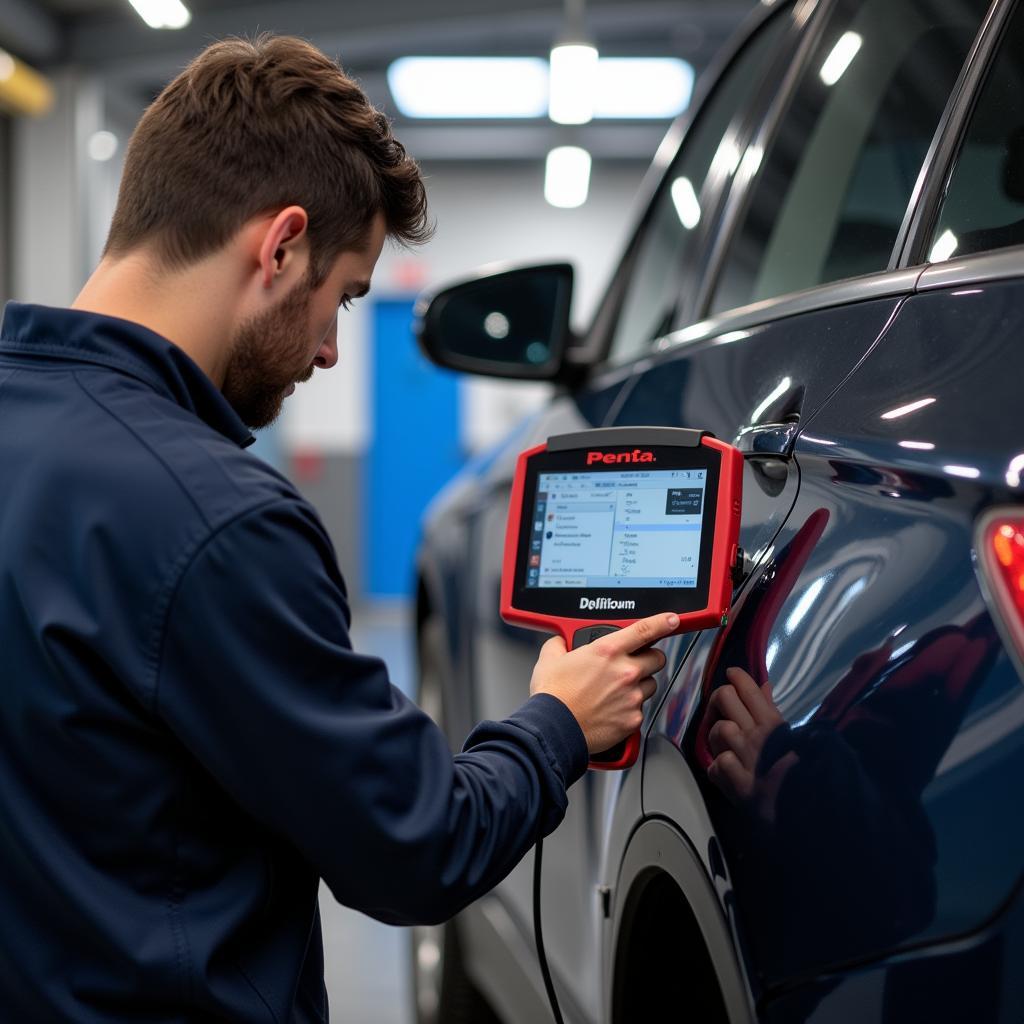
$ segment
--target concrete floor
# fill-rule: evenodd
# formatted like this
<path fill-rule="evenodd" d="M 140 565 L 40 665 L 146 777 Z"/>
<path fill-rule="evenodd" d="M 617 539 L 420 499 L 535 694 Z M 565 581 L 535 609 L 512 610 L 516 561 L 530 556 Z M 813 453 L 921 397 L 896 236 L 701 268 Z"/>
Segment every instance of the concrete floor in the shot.
<path fill-rule="evenodd" d="M 322 885 L 320 899 L 325 951 L 325 973 L 333 1024 L 412 1024 L 408 931 L 381 924 L 338 904 L 326 887 Z M 411 615 L 405 605 L 395 605 L 358 608 L 353 615 L 352 640 L 356 650 L 384 658 L 388 665 L 392 682 L 408 695 L 412 694 L 414 677 L 413 639 L 411 629 Z"/>

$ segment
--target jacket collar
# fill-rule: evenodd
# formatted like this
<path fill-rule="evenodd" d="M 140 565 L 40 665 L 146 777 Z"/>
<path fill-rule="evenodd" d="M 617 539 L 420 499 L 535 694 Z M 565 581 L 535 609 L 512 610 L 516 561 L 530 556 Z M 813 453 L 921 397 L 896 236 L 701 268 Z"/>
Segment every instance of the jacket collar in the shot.
<path fill-rule="evenodd" d="M 11 355 L 97 364 L 131 375 L 196 415 L 211 427 L 243 448 L 256 440 L 220 391 L 193 360 L 180 348 L 164 337 L 134 322 L 89 312 L 11 302 L 6 305 L 0 336 L 0 356 Z"/>

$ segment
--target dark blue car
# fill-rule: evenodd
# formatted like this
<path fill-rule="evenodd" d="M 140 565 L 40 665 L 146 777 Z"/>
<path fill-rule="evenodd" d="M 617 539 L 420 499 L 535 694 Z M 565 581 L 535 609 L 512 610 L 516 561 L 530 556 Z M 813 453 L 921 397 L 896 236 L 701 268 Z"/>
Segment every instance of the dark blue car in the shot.
<path fill-rule="evenodd" d="M 1024 7 L 1007 0 L 814 0 L 763 5 L 659 151 L 645 186 L 650 201 L 589 330 L 569 331 L 571 268 L 552 265 L 481 277 L 444 291 L 422 308 L 422 340 L 437 362 L 462 370 L 557 383 L 556 398 L 500 448 L 459 476 L 430 510 L 417 565 L 422 699 L 457 744 L 477 719 L 503 717 L 522 701 L 542 636 L 504 625 L 497 614 L 502 544 L 514 455 L 553 434 L 600 426 L 649 424 L 707 429 L 745 451 L 742 545 L 750 558 L 726 627 L 674 638 L 646 719 L 640 761 L 625 773 L 591 773 L 573 788 L 566 821 L 546 844 L 542 891 L 547 954 L 566 1021 L 595 1024 L 655 1021 L 976 1024 L 1024 1021 L 1024 319 Z M 528 857 L 500 887 L 442 928 L 413 935 L 420 1021 L 549 1020 L 534 944 Z M 742 787 L 717 786 L 706 770 L 716 753 L 715 698 L 731 665 L 751 673 L 777 723 L 750 754 Z M 497 311 L 508 330 L 487 331 Z"/>

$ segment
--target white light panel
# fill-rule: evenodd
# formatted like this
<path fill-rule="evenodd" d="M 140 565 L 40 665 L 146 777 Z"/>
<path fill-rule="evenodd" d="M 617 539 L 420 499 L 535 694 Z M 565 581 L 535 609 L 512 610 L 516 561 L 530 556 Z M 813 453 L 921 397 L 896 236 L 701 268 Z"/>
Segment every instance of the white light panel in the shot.
<path fill-rule="evenodd" d="M 599 61 L 597 50 L 592 46 L 580 44 L 555 46 L 550 55 L 549 88 L 549 117 L 559 124 L 585 124 L 594 117 L 595 97 Z"/>
<path fill-rule="evenodd" d="M 694 82 L 694 70 L 687 62 L 674 58 L 617 58 L 603 58 L 598 61 L 594 113 L 595 118 L 641 119 L 671 119 L 681 113 L 689 104 Z"/>
<path fill-rule="evenodd" d="M 129 0 L 132 6 L 150 28 L 159 29 L 182 29 L 191 22 L 191 14 L 188 8 L 179 0 Z"/>
<path fill-rule="evenodd" d="M 400 113 L 409 118 L 459 119 L 464 118 L 539 118 L 548 115 L 561 123 L 585 123 L 590 117 L 609 119 L 668 119 L 676 116 L 689 106 L 695 73 L 687 62 L 674 58 L 598 58 L 592 47 L 566 46 L 553 49 L 552 62 L 528 57 L 492 58 L 403 57 L 391 64 L 387 74 L 390 90 Z"/>
<path fill-rule="evenodd" d="M 548 65 L 542 58 L 476 58 L 404 57 L 393 62 L 388 69 L 388 85 L 402 115 L 413 118 L 538 118 L 546 115 L 548 104 Z"/>
<path fill-rule="evenodd" d="M 591 166 L 591 155 L 584 149 L 572 146 L 562 146 L 551 150 L 547 156 L 544 192 L 545 198 L 550 205 L 561 208 L 575 208 L 583 205 L 588 197 Z"/>

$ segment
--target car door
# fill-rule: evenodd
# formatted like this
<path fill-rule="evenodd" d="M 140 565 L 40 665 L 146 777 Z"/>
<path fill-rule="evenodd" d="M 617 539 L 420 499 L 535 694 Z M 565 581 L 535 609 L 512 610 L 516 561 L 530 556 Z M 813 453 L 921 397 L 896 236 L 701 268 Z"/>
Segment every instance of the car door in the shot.
<path fill-rule="evenodd" d="M 797 17 L 807 27 L 778 99 L 748 137 L 734 132 L 722 144 L 734 147 L 735 187 L 718 223 L 709 225 L 700 245 L 687 254 L 695 265 L 709 265 L 722 291 L 708 287 L 703 309 L 679 300 L 677 315 L 714 314 L 652 340 L 632 364 L 632 377 L 608 420 L 618 426 L 652 424 L 708 429 L 746 450 L 742 545 L 754 561 L 763 561 L 796 500 L 800 474 L 791 450 L 801 423 L 810 419 L 885 332 L 920 272 L 888 269 L 917 176 L 984 12 L 982 5 L 837 3 L 797 8 Z M 597 919 L 596 890 L 615 890 L 618 865 L 635 819 L 636 770 L 613 779 L 591 778 L 583 784 L 587 800 L 574 803 L 581 827 L 560 829 L 546 844 L 544 902 L 569 908 L 545 934 L 549 957 L 561 987 L 582 993 L 597 980 L 588 964 L 603 972 L 619 951 L 605 956 L 602 945 L 614 931 Z M 821 70 L 853 34 L 886 41 L 825 81 Z M 668 795 L 642 810 L 685 820 L 688 791 L 667 780 Z M 680 220 L 689 212 L 677 196 L 692 194 L 678 168 L 668 174 L 663 194 L 676 199 L 674 213 Z M 660 698 L 695 638 L 685 635 L 666 645 L 669 661 Z M 665 326 L 649 303 L 636 303 L 642 322 Z M 674 720 L 680 711 L 678 683 L 663 705 Z M 768 265 L 750 267 L 750 252 L 759 245 Z M 707 851 L 708 822 L 692 826 Z M 662 766 L 658 763 L 650 786 L 660 795 Z M 702 648 L 697 647 L 689 660 L 700 661 Z M 871 228 L 860 229 L 870 212 Z M 615 339 L 608 359 L 616 361 Z"/>
<path fill-rule="evenodd" d="M 680 294 L 694 295 L 699 278 L 683 261 L 700 234 L 678 216 L 676 201 L 665 188 L 684 175 L 694 196 L 713 204 L 731 172 L 704 188 L 702 184 L 722 169 L 711 167 L 725 139 L 734 137 L 748 116 L 748 106 L 793 42 L 794 19 L 788 4 L 777 9 L 760 11 L 740 44 L 725 58 L 721 75 L 710 75 L 715 87 L 695 103 L 690 126 L 674 127 L 656 161 L 648 192 L 655 193 L 580 352 L 591 353 L 607 334 L 615 335 L 620 359 L 607 361 L 579 392 L 562 398 L 533 420 L 496 459 L 489 475 L 493 482 L 471 519 L 470 550 L 483 555 L 473 563 L 465 610 L 472 638 L 470 659 L 476 718 L 503 718 L 522 702 L 543 635 L 502 624 L 497 614 L 501 560 L 513 460 L 520 450 L 551 435 L 606 423 L 636 372 L 630 360 L 647 348 L 672 320 Z M 602 984 L 599 966 L 601 929 L 595 885 L 600 868 L 602 809 L 622 781 L 622 775 L 591 773 L 570 791 L 570 808 L 558 832 L 560 848 L 575 854 L 551 857 L 544 871 L 545 935 L 568 1020 L 601 1020 Z M 470 929 L 473 915 L 489 914 L 519 957 L 533 959 L 531 857 L 527 859 L 466 917 Z M 543 1009 L 539 975 L 533 976 L 537 989 L 510 991 L 515 975 L 500 989 L 492 969 L 490 995 L 507 1020 L 533 1021 Z M 600 422 L 593 413 L 602 407 L 605 414 Z"/>
<path fill-rule="evenodd" d="M 1016 811 L 1024 778 L 1024 689 L 986 600 L 977 562 L 978 523 L 990 508 L 1024 508 L 1012 468 L 1024 445 L 1024 415 L 1016 398 L 1020 381 L 1005 372 L 1024 328 L 1024 289 L 1019 262 L 1010 281 L 974 263 L 969 281 L 921 279 L 925 290 L 907 301 L 883 341 L 798 438 L 795 454 L 802 480 L 797 506 L 777 538 L 769 572 L 753 586 L 705 685 L 711 686 L 727 663 L 753 665 L 756 677 L 770 680 L 775 702 L 790 728 L 788 764 L 761 780 L 771 792 L 761 808 L 728 806 L 709 790 L 709 806 L 729 864 L 736 864 L 734 896 L 763 980 L 768 1005 L 792 977 L 831 972 L 836 966 L 955 938 L 958 950 L 940 963 L 892 964 L 873 981 L 886 1019 L 904 1019 L 911 1006 L 927 1020 L 996 1020 L 1000 987 L 1017 975 L 1017 966 L 1004 959 L 992 923 L 1012 900 L 1024 873 L 1024 825 Z M 827 995 L 832 983 L 811 989 L 810 1004 Z"/>
<path fill-rule="evenodd" d="M 644 811 L 674 817 L 703 857 L 765 1012 L 777 1005 L 780 1020 L 801 1020 L 837 983 L 829 981 L 801 996 L 783 993 L 793 980 L 966 928 L 1007 898 L 1021 871 L 1022 851 L 1014 829 L 1007 843 L 994 841 L 998 806 L 1019 789 L 1021 754 L 1015 732 L 1019 687 L 985 607 L 970 558 L 978 509 L 1011 495 L 1005 490 L 1006 470 L 1020 446 L 1021 420 L 1006 414 L 1012 388 L 1002 370 L 1015 328 L 1013 285 L 943 290 L 939 271 L 924 270 L 911 255 L 886 276 L 910 282 L 876 338 L 849 333 L 849 309 L 840 296 L 818 316 L 818 341 L 840 364 L 818 401 L 804 407 L 791 461 L 801 480 L 793 510 L 762 530 L 771 537 L 725 631 L 699 638 L 676 679 L 649 738 Z M 955 87 L 953 82 L 986 11 L 981 4 L 865 4 L 844 27 L 836 4 L 811 69 L 826 88 L 856 88 L 857 60 L 869 72 L 872 38 L 896 70 L 888 76 L 875 68 L 870 80 L 889 82 L 846 189 L 845 209 L 829 240 L 807 239 L 819 262 L 809 261 L 798 231 L 767 219 L 737 231 L 710 292 L 712 310 L 739 297 L 756 299 L 780 280 L 804 280 L 811 267 L 861 265 L 857 242 L 874 249 L 884 224 L 894 264 L 899 264 L 904 226 L 915 222 L 919 202 L 894 219 L 879 216 L 887 190 L 871 140 L 889 117 L 891 133 L 912 112 L 921 132 L 942 122 L 940 135 L 916 140 L 915 181 L 926 149 L 931 175 L 944 175 L 937 157 L 978 73 L 980 43 Z M 758 763 L 752 798 L 732 803 L 706 781 L 711 755 L 704 701 L 733 663 L 766 682 L 787 726 Z M 920 976 L 905 972 L 884 997 L 895 1019 L 948 1019 L 921 1010 Z M 779 216 L 800 208 L 799 190 L 808 190 L 807 222 L 835 203 L 803 166 L 796 168 Z M 991 776 L 967 786 L 980 757 L 996 755 Z M 823 133 L 834 153 L 853 129 Z M 801 348 L 805 316 L 788 321 Z M 820 134 L 807 135 L 805 160 L 813 158 Z M 975 839 L 987 829 L 993 838 L 980 856 Z M 916 978 L 918 1001 L 909 1013 L 910 978 Z M 861 177 L 874 185 L 853 202 Z M 844 69 L 832 60 L 845 38 Z M 766 265 L 788 253 L 793 261 L 774 268 Z M 769 153 L 763 182 L 773 174 Z"/>
<path fill-rule="evenodd" d="M 1018 144 L 1024 122 L 1024 11 L 1007 3 L 994 10 L 975 95 L 965 98 L 963 130 L 952 125 L 944 142 L 952 167 L 939 160 L 906 259 L 930 263 L 884 340 L 809 427 L 796 452 L 806 483 L 799 504 L 842 514 L 845 530 L 825 532 L 793 586 L 794 600 L 815 585 L 813 612 L 788 635 L 774 631 L 773 685 L 800 744 L 815 733 L 820 781 L 810 788 L 801 781 L 815 755 L 794 764 L 774 798 L 780 813 L 770 841 L 784 871 L 775 878 L 792 895 L 791 874 L 827 855 L 842 881 L 804 873 L 799 888 L 827 899 L 846 926 L 820 934 L 813 950 L 787 942 L 787 956 L 767 959 L 777 977 L 871 952 L 881 961 L 857 977 L 816 982 L 784 997 L 776 986 L 765 1001 L 775 1019 L 788 1020 L 795 1004 L 815 1007 L 825 1020 L 845 1012 L 854 987 L 893 1020 L 913 1014 L 931 1020 L 1019 1020 L 1024 1007 L 1012 921 L 1024 915 L 1017 896 L 1024 873 L 1024 829 L 1015 810 L 1024 776 L 1024 692 L 1019 659 L 1020 615 L 1001 615 L 979 525 L 995 517 L 1011 526 L 1023 520 L 1024 417 L 1019 400 L 1019 351 L 1024 293 L 1024 174 Z M 800 649 L 855 586 L 840 623 L 817 644 L 814 678 L 800 678 Z M 849 828 L 807 829 L 807 817 L 826 803 L 843 804 Z M 798 795 L 806 841 L 781 840 L 797 822 L 783 806 Z M 808 913 L 799 896 L 789 895 L 787 918 L 796 929 Z"/>

